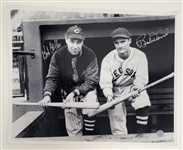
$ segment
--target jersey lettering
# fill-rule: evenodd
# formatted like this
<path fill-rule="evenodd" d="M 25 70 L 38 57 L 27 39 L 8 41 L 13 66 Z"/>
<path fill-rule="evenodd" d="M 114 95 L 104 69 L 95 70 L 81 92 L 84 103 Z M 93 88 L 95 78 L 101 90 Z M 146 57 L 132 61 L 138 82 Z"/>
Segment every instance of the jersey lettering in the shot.
<path fill-rule="evenodd" d="M 116 78 L 120 76 L 119 75 L 117 71 L 117 69 L 116 71 L 115 69 L 113 73 Z"/>
<path fill-rule="evenodd" d="M 136 72 L 133 71 L 133 69 L 127 68 L 125 72 L 125 75 L 133 77 L 135 77 Z"/>
<path fill-rule="evenodd" d="M 122 67 L 117 68 L 119 69 L 114 70 L 112 74 L 113 74 L 113 80 L 115 80 L 119 78 L 122 74 L 123 72 Z"/>
<path fill-rule="evenodd" d="M 124 73 L 123 72 L 122 67 L 118 68 L 120 74 Z"/>
<path fill-rule="evenodd" d="M 113 81 L 115 81 L 121 76 L 122 76 L 123 71 L 121 66 L 120 68 L 119 66 L 119 68 L 113 71 Z M 126 69 L 124 75 L 128 76 L 135 77 L 136 72 L 133 71 L 133 69 L 127 68 Z"/>

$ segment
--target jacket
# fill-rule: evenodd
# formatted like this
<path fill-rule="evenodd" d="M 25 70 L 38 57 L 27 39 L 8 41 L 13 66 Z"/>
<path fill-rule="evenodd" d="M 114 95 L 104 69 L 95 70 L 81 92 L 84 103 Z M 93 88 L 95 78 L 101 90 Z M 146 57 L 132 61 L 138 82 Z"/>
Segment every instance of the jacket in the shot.
<path fill-rule="evenodd" d="M 95 54 L 91 49 L 84 45 L 83 44 L 82 49 L 77 57 L 77 60 L 76 69 L 78 73 L 78 82 L 74 83 L 72 79 L 73 71 L 71 63 L 72 56 L 68 50 L 67 44 L 56 51 L 55 51 L 51 58 L 48 73 L 46 77 L 45 87 L 43 92 L 48 91 L 52 94 L 53 94 L 56 89 L 58 85 L 68 94 L 73 91 L 73 87 L 76 86 L 80 93 L 80 95 L 85 95 L 90 91 L 94 90 L 99 81 L 98 66 L 98 64 L 97 59 Z"/>

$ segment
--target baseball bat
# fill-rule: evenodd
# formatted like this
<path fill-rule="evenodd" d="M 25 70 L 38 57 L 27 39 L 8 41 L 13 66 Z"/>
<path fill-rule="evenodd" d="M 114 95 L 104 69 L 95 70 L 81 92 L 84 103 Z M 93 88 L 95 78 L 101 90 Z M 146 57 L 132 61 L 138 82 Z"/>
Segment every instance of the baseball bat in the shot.
<path fill-rule="evenodd" d="M 52 107 L 57 107 L 72 108 L 78 108 L 93 109 L 98 109 L 100 107 L 100 103 L 98 102 L 70 102 L 63 104 L 65 103 L 59 102 L 61 103 L 47 103 L 47 106 Z M 39 103 L 27 102 L 16 102 L 18 103 L 14 103 L 14 105 L 30 105 L 35 106 L 37 105 L 38 107 Z"/>
<path fill-rule="evenodd" d="M 99 109 L 96 110 L 92 112 L 87 114 L 89 118 L 90 117 L 95 116 L 95 115 L 100 113 L 101 112 L 106 110 L 116 105 L 125 100 L 129 98 L 133 95 L 134 92 L 132 92 L 124 96 L 119 99 L 116 99 L 110 102 L 108 102 L 100 106 Z M 141 92 L 149 88 L 162 82 L 173 77 L 174 75 L 174 73 L 172 73 L 168 75 L 150 84 L 146 86 L 140 90 L 138 91 Z"/>

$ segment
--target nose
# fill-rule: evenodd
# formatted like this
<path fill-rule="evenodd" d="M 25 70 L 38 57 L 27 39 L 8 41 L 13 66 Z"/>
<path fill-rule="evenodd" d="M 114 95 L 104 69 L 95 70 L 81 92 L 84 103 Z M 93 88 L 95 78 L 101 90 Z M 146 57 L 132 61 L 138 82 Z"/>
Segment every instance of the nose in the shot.
<path fill-rule="evenodd" d="M 120 42 L 118 46 L 120 47 L 118 48 L 120 48 L 124 47 L 123 46 L 122 42 L 121 44 Z"/>
<path fill-rule="evenodd" d="M 77 46 L 75 42 L 73 45 L 73 48 L 77 48 Z"/>
<path fill-rule="evenodd" d="M 74 42 L 73 45 L 74 48 L 77 48 L 77 43 Z"/>

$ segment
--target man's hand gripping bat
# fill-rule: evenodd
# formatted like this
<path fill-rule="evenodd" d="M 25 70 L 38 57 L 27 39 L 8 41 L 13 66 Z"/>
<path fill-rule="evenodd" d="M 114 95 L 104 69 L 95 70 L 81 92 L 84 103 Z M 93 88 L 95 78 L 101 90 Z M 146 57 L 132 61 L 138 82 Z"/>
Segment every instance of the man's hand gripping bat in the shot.
<path fill-rule="evenodd" d="M 133 96 L 133 92 L 131 93 L 130 93 L 124 96 L 119 99 L 116 99 L 110 102 L 104 104 L 99 107 L 99 109 L 98 109 L 93 112 L 89 114 L 86 114 L 90 117 L 95 116 L 95 115 L 100 113 L 101 112 L 106 110 L 116 105 L 129 98 L 132 96 Z M 173 77 L 174 77 L 174 73 L 172 73 L 168 75 L 148 85 L 141 89 L 139 92 L 141 92 L 149 88 L 162 82 Z"/>

